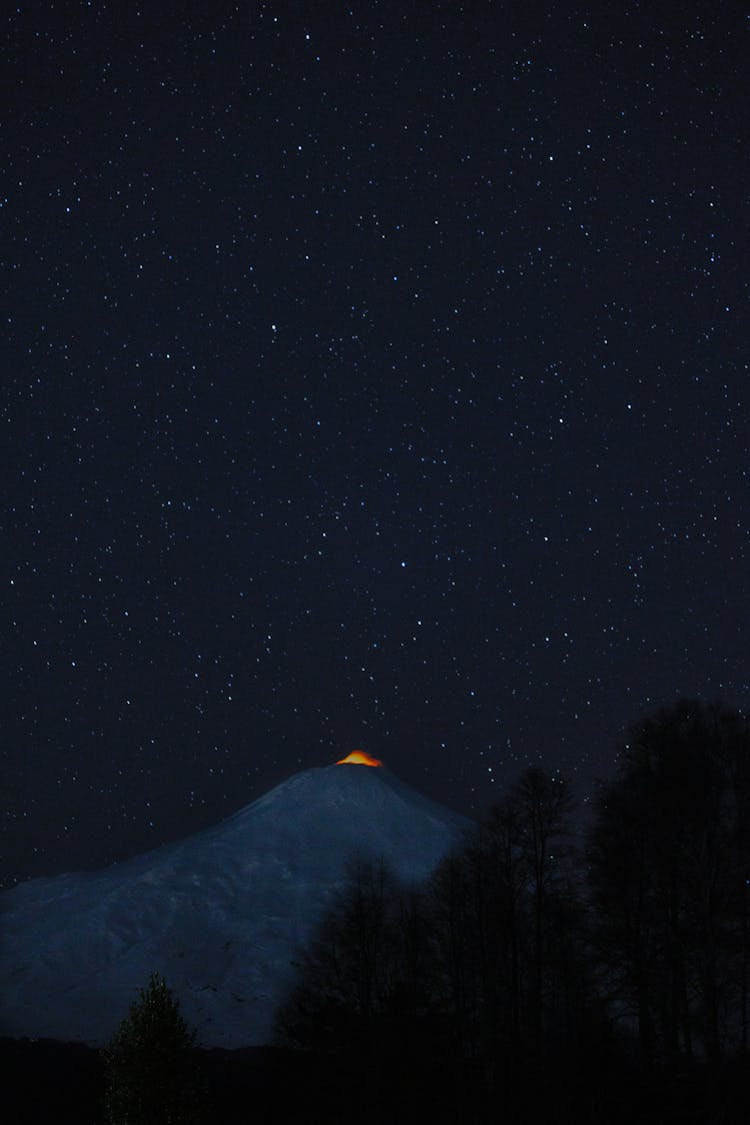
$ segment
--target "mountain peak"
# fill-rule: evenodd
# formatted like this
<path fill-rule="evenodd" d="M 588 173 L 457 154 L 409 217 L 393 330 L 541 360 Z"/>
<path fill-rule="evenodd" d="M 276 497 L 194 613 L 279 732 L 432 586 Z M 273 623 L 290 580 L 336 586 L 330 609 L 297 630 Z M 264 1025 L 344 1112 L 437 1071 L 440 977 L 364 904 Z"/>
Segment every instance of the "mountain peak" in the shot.
<path fill-rule="evenodd" d="M 383 762 L 364 751 L 360 750 L 355 750 L 343 758 L 337 761 L 336 765 L 361 765 L 369 767 L 383 767 Z"/>

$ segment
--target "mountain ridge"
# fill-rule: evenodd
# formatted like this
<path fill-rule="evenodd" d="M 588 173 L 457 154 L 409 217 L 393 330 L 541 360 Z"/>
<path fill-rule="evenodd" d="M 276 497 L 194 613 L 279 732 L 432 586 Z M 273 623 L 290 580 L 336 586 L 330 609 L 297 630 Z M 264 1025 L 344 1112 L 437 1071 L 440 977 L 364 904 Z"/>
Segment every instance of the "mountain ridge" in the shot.
<path fill-rule="evenodd" d="M 236 1047 L 269 1042 L 275 1008 L 292 981 L 291 963 L 312 932 L 330 897 L 342 884 L 346 861 L 354 855 L 384 858 L 404 882 L 424 878 L 470 823 L 407 785 L 383 767 L 339 764 L 300 771 L 217 824 L 95 872 L 79 872 L 32 880 L 0 894 L 4 941 L 0 955 L 0 993 L 4 999 L 0 1034 L 64 1039 L 99 1044 L 110 1036 L 152 970 L 163 972 L 204 1046 Z"/>

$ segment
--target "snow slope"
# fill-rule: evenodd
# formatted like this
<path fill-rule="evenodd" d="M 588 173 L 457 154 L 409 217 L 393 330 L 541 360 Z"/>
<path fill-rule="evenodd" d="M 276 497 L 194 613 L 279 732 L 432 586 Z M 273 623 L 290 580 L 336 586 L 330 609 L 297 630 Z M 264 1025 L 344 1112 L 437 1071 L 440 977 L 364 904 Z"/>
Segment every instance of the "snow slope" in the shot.
<path fill-rule="evenodd" d="M 385 770 L 358 765 L 337 765 L 302 771 L 214 827 L 101 871 L 36 879 L 0 894 L 0 1034 L 54 1038 L 100 1044 L 109 1038 L 152 971 L 160 971 L 179 998 L 182 1011 L 205 1046 L 237 1047 L 268 1042 L 276 1007 L 293 977 L 292 961 L 306 941 L 332 892 L 340 885 L 346 860 L 355 855 L 385 858 L 402 878 L 414 881 L 426 876 L 467 827 L 467 820 L 429 800 Z"/>

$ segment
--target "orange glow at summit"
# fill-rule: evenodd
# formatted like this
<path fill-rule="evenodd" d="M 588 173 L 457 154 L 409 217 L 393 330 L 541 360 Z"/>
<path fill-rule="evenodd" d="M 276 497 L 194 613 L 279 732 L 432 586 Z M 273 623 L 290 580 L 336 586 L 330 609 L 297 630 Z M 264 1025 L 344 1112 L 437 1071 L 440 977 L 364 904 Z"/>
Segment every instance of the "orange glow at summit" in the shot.
<path fill-rule="evenodd" d="M 382 767 L 382 762 L 378 759 L 360 750 L 355 750 L 346 757 L 338 761 L 336 764 L 354 764 L 375 767 Z"/>

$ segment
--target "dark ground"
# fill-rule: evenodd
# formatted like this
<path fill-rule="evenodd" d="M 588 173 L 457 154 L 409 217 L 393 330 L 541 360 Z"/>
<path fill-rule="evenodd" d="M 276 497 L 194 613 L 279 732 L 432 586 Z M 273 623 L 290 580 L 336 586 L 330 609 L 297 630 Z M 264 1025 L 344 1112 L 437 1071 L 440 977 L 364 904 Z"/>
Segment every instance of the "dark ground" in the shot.
<path fill-rule="evenodd" d="M 425 1120 L 466 1125 L 497 1121 L 507 1125 L 568 1125 L 672 1125 L 734 1125 L 747 1121 L 750 1092 L 747 1062 L 739 1062 L 712 1072 L 698 1065 L 676 1072 L 661 1070 L 646 1081 L 620 1062 L 598 1059 L 585 1074 L 564 1065 L 537 1075 L 517 1075 L 512 1084 L 480 1096 L 481 1076 L 464 1067 L 463 1073 L 431 1075 L 428 1063 L 423 1073 L 399 1073 L 398 1067 L 376 1074 L 365 1063 L 357 1070 L 342 1068 L 340 1060 L 267 1048 L 251 1048 L 237 1051 L 199 1051 L 211 1098 L 210 1125 L 302 1125 L 376 1125 Z M 13 1125 L 105 1125 L 102 1107 L 103 1077 L 99 1052 L 83 1045 L 40 1041 L 0 1039 L 0 1070 L 6 1075 L 4 1124 Z"/>

